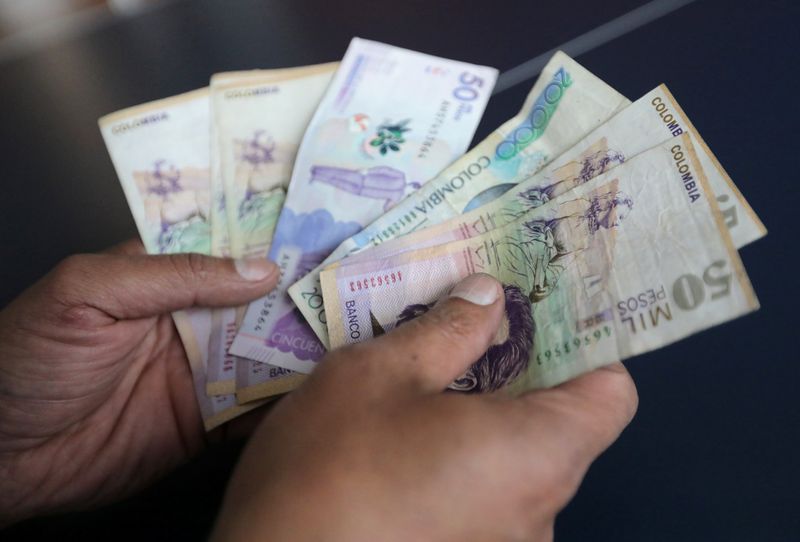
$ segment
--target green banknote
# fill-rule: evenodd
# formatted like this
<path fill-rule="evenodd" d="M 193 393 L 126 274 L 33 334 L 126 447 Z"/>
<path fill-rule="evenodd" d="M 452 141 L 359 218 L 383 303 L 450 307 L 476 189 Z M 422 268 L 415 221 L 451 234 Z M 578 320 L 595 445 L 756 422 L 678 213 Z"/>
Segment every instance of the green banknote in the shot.
<path fill-rule="evenodd" d="M 472 238 L 323 270 L 321 279 L 332 347 L 369 339 L 422 314 L 461 279 L 477 271 L 491 274 L 503 284 L 506 298 L 506 333 L 501 343 L 494 346 L 451 386 L 456 390 L 477 392 L 505 389 L 513 393 L 528 389 L 552 386 L 597 367 L 649 351 L 759 308 L 756 298 L 689 136 L 685 133 L 651 149 L 495 229 Z"/>

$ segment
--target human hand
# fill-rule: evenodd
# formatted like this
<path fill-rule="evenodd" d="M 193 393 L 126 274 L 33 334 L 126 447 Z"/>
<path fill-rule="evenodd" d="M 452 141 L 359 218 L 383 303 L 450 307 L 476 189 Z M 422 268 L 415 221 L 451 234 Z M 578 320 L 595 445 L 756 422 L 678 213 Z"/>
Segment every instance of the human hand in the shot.
<path fill-rule="evenodd" d="M 573 496 L 591 462 L 614 441 L 636 412 L 637 396 L 633 382 L 622 364 L 611 365 L 551 389 L 530 392 L 516 399 L 500 395 L 469 395 L 441 392 L 488 348 L 502 319 L 504 299 L 500 285 L 487 275 L 474 275 L 455 287 L 449 298 L 424 315 L 379 338 L 330 353 L 303 387 L 281 401 L 266 417 L 248 445 L 233 476 L 215 532 L 216 539 L 236 542 L 254 540 L 427 540 L 551 540 L 555 516 Z"/>
<path fill-rule="evenodd" d="M 141 488 L 203 447 L 205 437 L 186 356 L 169 312 L 193 306 L 236 306 L 261 296 L 274 287 L 278 277 L 277 267 L 265 260 L 236 264 L 232 261 L 196 255 L 145 256 L 139 243 L 121 248 L 114 253 L 71 256 L 0 312 L 0 479 L 4 480 L 0 498 L 0 526 L 29 516 L 103 503 Z"/>

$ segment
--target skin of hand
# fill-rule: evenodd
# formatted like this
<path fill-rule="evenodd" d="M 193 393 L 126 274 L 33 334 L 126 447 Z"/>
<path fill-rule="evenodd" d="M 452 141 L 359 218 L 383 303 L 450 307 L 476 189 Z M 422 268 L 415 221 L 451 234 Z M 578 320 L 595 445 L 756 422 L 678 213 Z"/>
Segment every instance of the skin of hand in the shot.
<path fill-rule="evenodd" d="M 515 398 L 502 395 L 467 395 L 442 391 L 489 347 L 502 319 L 504 299 L 499 283 L 487 275 L 473 275 L 455 287 L 448 298 L 420 318 L 404 324 L 380 338 L 331 352 L 302 387 L 276 405 L 253 435 L 232 478 L 213 538 L 217 541 L 306 540 L 347 541 L 552 540 L 555 517 L 575 493 L 590 463 L 617 438 L 636 412 L 638 397 L 630 376 L 620 363 L 600 369 L 553 388 L 530 392 Z"/>
<path fill-rule="evenodd" d="M 273 288 L 278 280 L 277 266 L 265 260 L 236 261 L 196 255 L 146 256 L 138 242 L 105 253 L 70 257 L 3 309 L 0 317 L 0 526 L 36 515 L 95 506 L 140 489 L 202 448 L 206 441 L 186 356 L 169 312 L 193 306 L 235 306 L 260 297 Z"/>

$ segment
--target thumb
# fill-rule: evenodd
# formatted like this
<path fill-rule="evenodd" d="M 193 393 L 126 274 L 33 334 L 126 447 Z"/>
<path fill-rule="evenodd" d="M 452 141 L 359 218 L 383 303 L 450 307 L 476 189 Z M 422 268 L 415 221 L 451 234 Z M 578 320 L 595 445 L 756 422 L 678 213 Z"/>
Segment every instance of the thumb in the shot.
<path fill-rule="evenodd" d="M 195 306 L 238 306 L 262 296 L 275 287 L 279 277 L 279 270 L 275 264 L 264 259 L 236 260 L 193 254 L 157 255 L 153 256 L 114 254 L 105 253 L 73 256 L 65 260 L 52 272 L 48 282 L 51 295 L 65 307 L 90 307 L 99 310 L 116 319 L 130 319 L 150 316 Z"/>
<path fill-rule="evenodd" d="M 389 370 L 379 372 L 396 383 L 398 378 L 412 381 L 427 391 L 439 392 L 448 386 L 484 353 L 492 343 L 504 315 L 504 298 L 502 285 L 491 276 L 479 273 L 469 276 L 455 286 L 447 297 L 424 315 L 401 325 L 386 335 L 372 342 L 371 347 L 379 351 Z"/>

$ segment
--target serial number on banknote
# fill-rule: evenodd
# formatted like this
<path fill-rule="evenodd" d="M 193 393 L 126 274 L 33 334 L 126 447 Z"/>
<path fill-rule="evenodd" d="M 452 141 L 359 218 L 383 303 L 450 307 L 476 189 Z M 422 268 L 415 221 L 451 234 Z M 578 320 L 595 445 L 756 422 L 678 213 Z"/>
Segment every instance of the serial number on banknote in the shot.
<path fill-rule="evenodd" d="M 580 335 L 537 354 L 536 361 L 538 365 L 542 365 L 546 362 L 555 362 L 571 353 L 580 349 L 589 347 L 611 337 L 612 335 L 612 329 L 606 325 L 582 336 Z"/>

